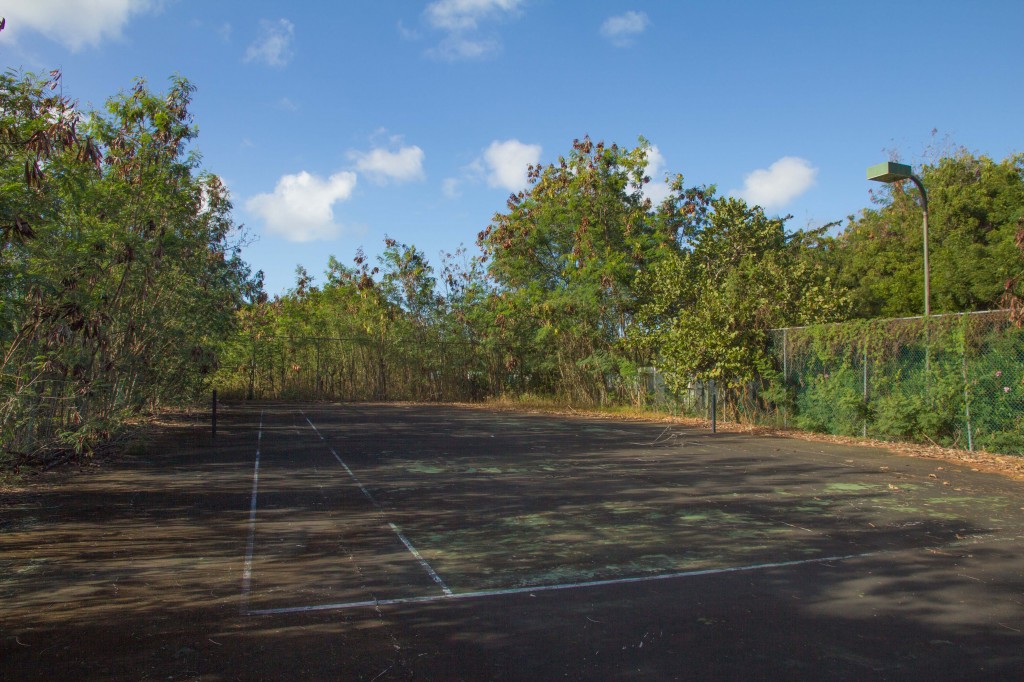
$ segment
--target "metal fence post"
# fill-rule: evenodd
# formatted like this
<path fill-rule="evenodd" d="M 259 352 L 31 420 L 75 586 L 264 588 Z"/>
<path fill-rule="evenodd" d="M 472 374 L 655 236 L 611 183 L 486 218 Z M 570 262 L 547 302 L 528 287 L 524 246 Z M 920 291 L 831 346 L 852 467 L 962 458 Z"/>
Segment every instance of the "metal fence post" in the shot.
<path fill-rule="evenodd" d="M 868 376 L 868 348 L 869 340 L 867 336 L 864 338 L 863 361 L 863 389 L 864 411 L 863 427 L 862 432 L 862 437 L 867 438 L 868 410 L 869 391 Z"/>
<path fill-rule="evenodd" d="M 782 344 L 783 346 L 783 379 L 782 383 L 785 390 L 788 386 L 788 342 L 787 329 L 783 328 Z M 783 401 L 782 411 L 783 413 L 783 424 L 784 428 L 788 428 L 788 408 Z"/>
<path fill-rule="evenodd" d="M 710 382 L 711 400 L 711 429 L 713 434 L 717 432 L 717 391 L 715 382 L 712 378 Z"/>
<path fill-rule="evenodd" d="M 965 420 L 969 452 L 973 452 L 973 438 L 970 411 L 969 377 L 967 363 L 967 329 L 969 325 L 969 318 L 965 317 L 962 324 L 963 333 L 962 338 L 962 376 L 963 380 Z"/>
<path fill-rule="evenodd" d="M 255 381 L 257 365 L 256 354 L 256 345 L 255 336 L 253 336 L 251 340 L 251 362 L 247 395 L 247 400 L 253 400 L 255 393 Z"/>
<path fill-rule="evenodd" d="M 315 397 L 319 400 L 322 396 L 321 360 L 320 338 L 316 338 L 315 343 L 316 360 L 315 383 Z"/>
<path fill-rule="evenodd" d="M 783 334 L 783 378 L 784 384 L 788 379 L 788 357 L 787 334 L 787 329 L 785 328 L 782 330 Z"/>

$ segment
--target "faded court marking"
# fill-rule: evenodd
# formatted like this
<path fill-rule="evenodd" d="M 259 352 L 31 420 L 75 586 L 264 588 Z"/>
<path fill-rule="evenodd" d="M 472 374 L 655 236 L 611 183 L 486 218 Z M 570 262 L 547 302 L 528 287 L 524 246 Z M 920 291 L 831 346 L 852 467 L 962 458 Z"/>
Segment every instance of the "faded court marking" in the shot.
<path fill-rule="evenodd" d="M 403 533 L 398 526 L 387 519 L 381 506 L 332 446 L 327 443 L 325 438 L 309 418 L 303 411 L 302 415 L 313 430 L 350 477 L 356 484 L 365 497 L 371 502 L 383 520 L 395 534 L 410 553 L 417 561 L 431 579 L 441 590 L 444 598 L 452 597 L 453 593 L 440 576 Z M 385 602 L 377 600 L 381 603 Z"/>
<path fill-rule="evenodd" d="M 241 606 L 243 613 L 248 611 L 251 588 L 252 572 L 256 519 L 260 458 L 263 422 L 263 411 L 261 411 L 259 424 L 253 478 L 249 518 L 249 528 L 242 580 L 242 602 Z"/>
<path fill-rule="evenodd" d="M 447 592 L 442 596 L 426 596 L 280 608 L 252 610 L 247 613 L 251 616 L 288 614 L 332 610 L 343 610 L 391 605 L 430 603 L 451 600 L 465 600 L 549 591 L 560 591 L 631 584 L 705 576 L 783 568 L 864 558 L 891 552 L 867 552 L 863 553 L 751 565 L 708 569 L 635 577 L 511 588 L 460 593 Z"/>

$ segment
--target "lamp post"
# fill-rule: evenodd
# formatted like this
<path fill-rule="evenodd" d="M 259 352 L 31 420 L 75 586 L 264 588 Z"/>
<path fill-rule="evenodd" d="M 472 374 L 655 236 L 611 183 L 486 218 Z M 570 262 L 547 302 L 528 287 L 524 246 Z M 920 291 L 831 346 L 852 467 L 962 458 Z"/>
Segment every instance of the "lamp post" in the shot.
<path fill-rule="evenodd" d="M 913 174 L 911 166 L 892 162 L 886 162 L 872 166 L 867 169 L 867 179 L 885 183 L 891 183 L 901 180 L 908 179 L 915 183 L 920 192 L 922 201 L 923 223 L 924 274 L 924 315 L 927 319 L 930 315 L 930 297 L 928 239 L 928 206 L 926 190 L 921 180 Z"/>

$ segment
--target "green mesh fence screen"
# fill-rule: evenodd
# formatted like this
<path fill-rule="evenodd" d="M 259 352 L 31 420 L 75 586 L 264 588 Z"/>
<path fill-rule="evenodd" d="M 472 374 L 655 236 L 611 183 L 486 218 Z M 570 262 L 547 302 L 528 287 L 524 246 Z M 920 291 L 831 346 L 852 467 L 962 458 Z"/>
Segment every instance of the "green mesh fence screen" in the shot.
<path fill-rule="evenodd" d="M 764 416 L 791 426 L 826 433 L 928 443 L 966 449 L 980 449 L 1009 454 L 1024 454 L 1024 331 L 1011 324 L 1006 312 L 998 312 L 868 321 L 813 327 L 774 330 L 773 349 L 784 390 L 773 393 L 786 396 L 767 408 Z"/>

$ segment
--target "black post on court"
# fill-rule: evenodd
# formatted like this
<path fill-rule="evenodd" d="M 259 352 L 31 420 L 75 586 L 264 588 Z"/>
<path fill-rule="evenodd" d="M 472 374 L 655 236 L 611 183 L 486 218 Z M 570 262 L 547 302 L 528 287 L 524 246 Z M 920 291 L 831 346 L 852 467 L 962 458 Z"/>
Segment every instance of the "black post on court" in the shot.
<path fill-rule="evenodd" d="M 217 392 L 215 388 L 212 393 L 212 405 L 211 418 L 212 438 L 215 439 L 217 434 Z"/>
<path fill-rule="evenodd" d="M 715 382 L 712 378 L 710 382 L 711 402 L 711 429 L 713 434 L 717 432 L 717 392 Z"/>

